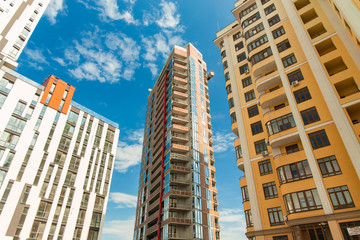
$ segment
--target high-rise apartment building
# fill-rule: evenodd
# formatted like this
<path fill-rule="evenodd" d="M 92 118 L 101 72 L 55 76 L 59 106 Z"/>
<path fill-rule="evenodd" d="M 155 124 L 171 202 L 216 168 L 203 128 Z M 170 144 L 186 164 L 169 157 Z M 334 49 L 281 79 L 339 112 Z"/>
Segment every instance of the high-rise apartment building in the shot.
<path fill-rule="evenodd" d="M 39 21 L 50 1 L 51 0 L 4 0 L 0 2 L 0 65 L 4 65 L 12 69 L 14 69 L 17 65 L 17 60 L 24 48 L 28 40 Z"/>
<path fill-rule="evenodd" d="M 175 46 L 168 58 L 148 98 L 143 148 L 136 215 L 134 238 L 138 240 L 163 239 L 219 239 L 219 228 L 218 221 L 219 215 L 217 209 L 218 205 L 213 150 L 208 89 L 208 78 L 206 64 L 203 59 L 201 53 L 190 43 L 183 47 Z"/>
<path fill-rule="evenodd" d="M 237 1 L 232 12 L 236 20 L 218 32 L 214 42 L 219 48 L 221 52 L 233 131 L 238 137 L 234 142 L 237 155 L 237 167 L 245 173 L 240 182 L 247 228 L 247 238 L 252 239 L 300 239 L 304 240 L 323 239 L 359 239 L 360 213 L 360 82 L 359 1 L 345 0 L 248 0 Z"/>
<path fill-rule="evenodd" d="M 75 88 L 52 75 L 41 85 L 34 82 L 10 70 L 3 66 L 0 72 L 0 218 L 0 239 L 100 239 L 102 226 L 106 209 L 119 132 L 117 124 L 72 101 Z"/>

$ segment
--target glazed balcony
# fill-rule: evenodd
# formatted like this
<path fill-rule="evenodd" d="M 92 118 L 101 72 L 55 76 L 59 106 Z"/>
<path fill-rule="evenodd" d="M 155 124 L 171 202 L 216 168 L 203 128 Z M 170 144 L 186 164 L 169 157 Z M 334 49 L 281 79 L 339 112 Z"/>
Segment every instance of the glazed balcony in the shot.
<path fill-rule="evenodd" d="M 178 107 L 183 108 L 187 108 L 189 103 L 187 100 L 183 100 L 175 98 L 173 98 L 172 101 L 172 105 Z M 176 97 L 175 92 L 174 93 L 174 97 Z"/>
<path fill-rule="evenodd" d="M 274 69 L 265 74 L 257 77 L 255 81 L 257 91 L 259 92 L 263 92 L 264 91 L 272 86 L 282 83 L 281 82 L 280 76 L 277 69 Z"/>
<path fill-rule="evenodd" d="M 287 104 L 285 104 L 285 106 L 281 108 L 276 110 L 274 109 L 268 111 L 264 111 L 263 115 L 264 117 L 264 121 L 265 123 L 282 116 L 287 114 L 291 113 L 291 109 L 289 105 Z"/>
<path fill-rule="evenodd" d="M 300 148 L 299 147 L 296 151 L 288 152 L 290 153 L 284 152 L 274 156 L 274 164 L 275 164 L 274 168 L 276 169 L 281 166 L 286 165 L 297 162 L 303 160 L 304 160 L 307 158 L 304 150 Z"/>
<path fill-rule="evenodd" d="M 187 133 L 189 132 L 189 128 L 185 126 L 177 124 L 172 124 L 171 131 L 177 133 Z"/>
<path fill-rule="evenodd" d="M 189 110 L 177 107 L 173 107 L 172 112 L 178 115 L 184 116 L 188 115 L 189 111 Z"/>
<path fill-rule="evenodd" d="M 285 91 L 283 87 L 280 87 L 272 91 L 267 91 L 259 96 L 259 98 L 260 104 L 263 109 L 268 108 L 273 105 L 275 105 L 275 104 L 286 100 L 287 99 L 286 96 Z"/>
<path fill-rule="evenodd" d="M 238 135 L 238 126 L 237 122 L 233 122 L 235 123 L 232 123 L 231 127 L 232 125 L 232 131 L 237 137 Z"/>
<path fill-rule="evenodd" d="M 294 118 L 291 112 L 287 114 L 282 116 L 271 120 L 265 123 L 269 136 L 269 142 L 272 148 L 287 144 L 299 140 L 299 134 L 297 130 Z"/>
<path fill-rule="evenodd" d="M 257 79 L 262 76 L 266 73 L 270 72 L 275 69 L 276 69 L 276 65 L 275 60 L 273 55 L 270 56 L 260 62 L 256 63 L 252 68 L 253 76 L 254 74 L 255 79 Z"/>

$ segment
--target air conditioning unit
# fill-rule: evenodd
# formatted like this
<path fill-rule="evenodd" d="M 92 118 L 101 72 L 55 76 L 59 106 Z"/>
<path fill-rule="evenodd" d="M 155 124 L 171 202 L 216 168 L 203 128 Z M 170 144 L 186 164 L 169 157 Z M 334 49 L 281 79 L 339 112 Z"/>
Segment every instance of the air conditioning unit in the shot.
<path fill-rule="evenodd" d="M 294 86 L 298 86 L 299 85 L 299 81 L 296 80 L 292 82 L 291 85 Z"/>
<path fill-rule="evenodd" d="M 266 157 L 267 156 L 269 155 L 268 151 L 264 150 L 266 151 L 263 151 L 261 152 L 262 156 Z"/>
<path fill-rule="evenodd" d="M 247 75 L 249 73 L 249 69 L 246 69 L 245 72 Z"/>

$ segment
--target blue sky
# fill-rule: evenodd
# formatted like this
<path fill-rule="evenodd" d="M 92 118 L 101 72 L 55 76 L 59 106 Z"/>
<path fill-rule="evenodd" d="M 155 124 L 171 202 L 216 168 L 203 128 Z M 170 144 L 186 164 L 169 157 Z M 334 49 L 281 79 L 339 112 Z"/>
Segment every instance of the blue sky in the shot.
<path fill-rule="evenodd" d="M 121 130 L 110 194 L 102 239 L 109 240 L 115 239 L 128 240 L 132 239 L 142 142 L 148 88 L 152 88 L 157 76 L 174 44 L 182 46 L 190 42 L 201 51 L 208 66 L 208 70 L 215 70 L 215 76 L 209 84 L 216 164 L 217 182 L 222 240 L 245 239 L 245 221 L 243 214 L 239 180 L 242 172 L 237 169 L 233 143 L 235 136 L 231 130 L 220 52 L 212 41 L 216 36 L 216 31 L 235 20 L 230 11 L 234 8 L 234 0 L 198 0 L 194 1 L 186 0 L 158 0 L 53 0 L 47 9 L 46 16 L 42 18 L 19 60 L 18 72 L 40 83 L 48 76 L 52 74 L 77 87 L 73 100 L 118 123 Z"/>

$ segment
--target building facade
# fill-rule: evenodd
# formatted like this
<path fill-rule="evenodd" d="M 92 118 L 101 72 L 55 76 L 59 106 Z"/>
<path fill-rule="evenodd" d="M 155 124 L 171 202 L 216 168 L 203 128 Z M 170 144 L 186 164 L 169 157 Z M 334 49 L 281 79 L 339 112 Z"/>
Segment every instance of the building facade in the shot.
<path fill-rule="evenodd" d="M 213 150 L 210 110 L 209 104 L 207 68 L 201 54 L 191 43 L 183 47 L 175 46 L 167 60 L 165 65 L 148 97 L 146 119 L 141 167 L 135 225 L 134 239 L 144 240 L 155 239 L 219 239 L 218 205 Z"/>
<path fill-rule="evenodd" d="M 51 0 L 3 0 L 0 4 L 0 63 L 12 69 L 13 69 L 18 65 L 16 61 L 23 50 L 28 40 L 39 21 L 50 1 Z"/>
<path fill-rule="evenodd" d="M 119 132 L 118 125 L 82 106 L 72 101 L 75 88 L 52 75 L 41 85 L 30 80 L 3 66 L 0 71 L 0 198 L 0 239 L 100 239 L 102 226 L 106 209 Z"/>
<path fill-rule="evenodd" d="M 237 1 L 232 12 L 236 20 L 218 32 L 214 42 L 221 51 L 233 133 L 238 137 L 234 142 L 238 168 L 244 172 L 244 176 L 240 180 L 247 230 L 247 238 L 252 239 L 329 239 L 358 239 L 359 235 L 353 230 L 360 229 L 360 123 L 360 70 L 359 1 L 345 0 L 248 0 Z"/>

